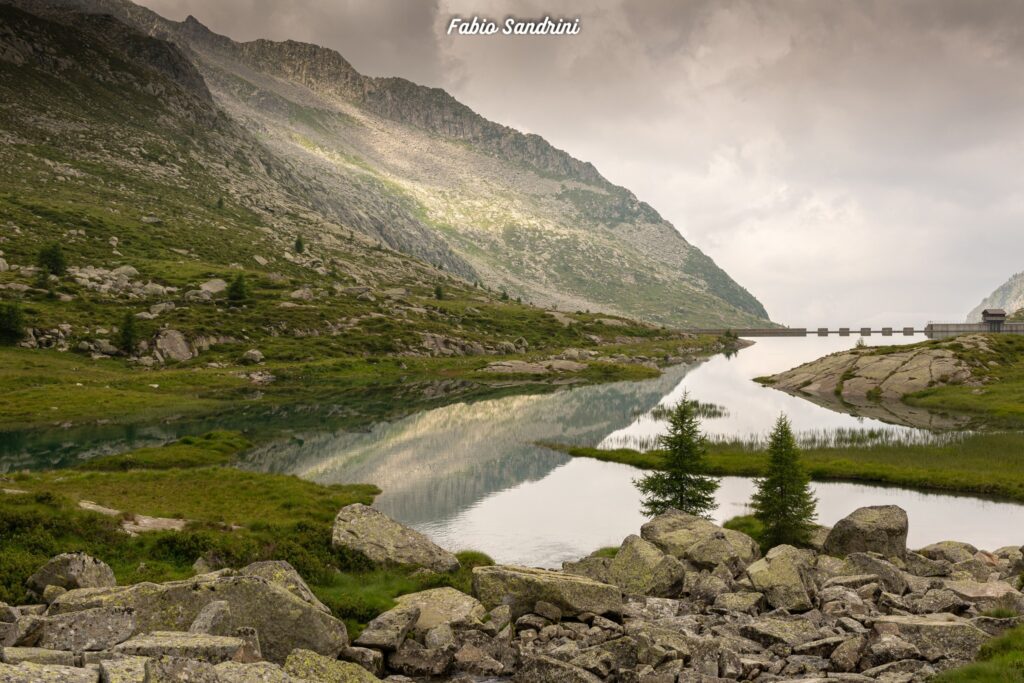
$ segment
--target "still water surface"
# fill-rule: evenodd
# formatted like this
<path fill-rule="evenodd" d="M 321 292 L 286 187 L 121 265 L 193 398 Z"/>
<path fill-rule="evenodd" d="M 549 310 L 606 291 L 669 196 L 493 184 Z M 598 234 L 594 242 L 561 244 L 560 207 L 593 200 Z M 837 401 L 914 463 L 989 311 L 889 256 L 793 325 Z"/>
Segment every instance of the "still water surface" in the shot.
<path fill-rule="evenodd" d="M 364 432 L 311 431 L 265 445 L 249 455 L 248 467 L 293 473 L 322 483 L 376 482 L 384 491 L 375 505 L 386 513 L 422 531 L 450 550 L 469 548 L 485 551 L 498 561 L 552 567 L 603 546 L 616 545 L 643 525 L 639 496 L 632 483 L 641 472 L 626 466 L 568 457 L 537 446 L 537 442 L 552 441 L 611 447 L 654 438 L 665 425 L 648 414 L 656 405 L 672 405 L 686 390 L 694 398 L 724 407 L 726 416 L 704 420 L 704 428 L 712 437 L 763 436 L 782 411 L 790 417 L 798 436 L 839 429 L 867 429 L 927 437 L 927 433 L 840 413 L 752 382 L 753 377 L 770 374 L 854 345 L 855 337 L 766 338 L 730 357 L 722 355 L 692 365 L 673 367 L 657 379 L 567 389 L 556 393 L 453 404 L 375 426 Z M 988 549 L 1024 541 L 1024 506 L 977 499 L 844 483 L 816 483 L 820 523 L 831 524 L 861 505 L 897 503 L 910 515 L 910 545 L 918 546 L 944 539 L 966 540 Z M 752 490 L 750 479 L 724 478 L 718 496 L 718 522 L 744 512 Z M 866 338 L 868 344 L 910 343 L 920 338 Z"/>

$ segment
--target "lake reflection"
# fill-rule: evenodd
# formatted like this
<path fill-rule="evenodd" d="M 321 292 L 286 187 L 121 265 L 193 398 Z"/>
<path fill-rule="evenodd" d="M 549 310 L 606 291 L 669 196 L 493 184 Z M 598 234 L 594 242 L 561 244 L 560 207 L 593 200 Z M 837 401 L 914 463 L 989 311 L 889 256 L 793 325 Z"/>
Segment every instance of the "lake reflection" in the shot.
<path fill-rule="evenodd" d="M 673 367 L 654 380 L 568 388 L 552 393 L 452 404 L 390 422 L 379 422 L 363 432 L 309 430 L 255 449 L 247 458 L 247 467 L 291 473 L 323 483 L 374 482 L 384 490 L 375 505 L 384 512 L 424 532 L 449 549 L 480 549 L 500 561 L 552 567 L 607 545 L 617 545 L 628 534 L 637 533 L 644 520 L 633 479 L 643 473 L 621 465 L 577 459 L 534 445 L 543 441 L 609 446 L 658 435 L 665 423 L 648 415 L 655 406 L 674 404 L 686 389 L 693 398 L 723 406 L 728 415 L 703 421 L 712 436 L 765 435 L 781 411 L 788 413 L 798 434 L 839 428 L 918 432 L 879 421 L 840 413 L 752 382 L 753 377 L 774 373 L 853 345 L 856 338 L 766 338 L 730 357 L 719 356 L 688 366 Z M 911 514 L 911 544 L 919 545 L 954 537 L 991 548 L 1023 541 L 1014 531 L 1024 520 L 1023 506 L 857 485 L 818 483 L 820 521 L 831 524 L 860 505 L 898 503 Z M 753 486 L 748 479 L 725 478 L 719 496 L 718 521 L 744 513 Z M 867 343 L 910 343 L 920 338 L 875 337 Z"/>

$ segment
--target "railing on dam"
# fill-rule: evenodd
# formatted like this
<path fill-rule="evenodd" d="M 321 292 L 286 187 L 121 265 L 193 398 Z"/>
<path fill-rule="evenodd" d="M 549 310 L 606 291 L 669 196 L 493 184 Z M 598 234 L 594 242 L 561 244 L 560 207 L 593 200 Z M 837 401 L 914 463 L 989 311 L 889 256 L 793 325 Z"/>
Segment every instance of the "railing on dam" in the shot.
<path fill-rule="evenodd" d="M 939 339 L 975 333 L 1024 334 L 1024 323 L 1004 323 L 1000 324 L 982 323 L 930 323 L 923 328 L 908 327 L 890 327 L 874 328 L 870 327 L 810 328 L 703 328 L 683 329 L 684 332 L 700 335 L 721 335 L 730 334 L 740 337 L 796 337 L 837 335 L 842 336 L 870 336 L 874 335 L 889 336 L 899 335 L 908 336 L 923 334 L 929 338 Z"/>

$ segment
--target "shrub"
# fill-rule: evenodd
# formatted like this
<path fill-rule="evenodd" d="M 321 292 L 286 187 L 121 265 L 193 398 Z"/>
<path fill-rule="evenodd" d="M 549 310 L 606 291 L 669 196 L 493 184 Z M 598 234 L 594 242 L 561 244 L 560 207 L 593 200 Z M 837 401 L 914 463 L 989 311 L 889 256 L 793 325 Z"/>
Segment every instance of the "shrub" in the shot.
<path fill-rule="evenodd" d="M 21 307 L 17 303 L 11 302 L 0 303 L 0 343 L 15 343 L 21 340 L 25 333 L 24 316 Z"/>
<path fill-rule="evenodd" d="M 443 289 L 441 285 L 436 285 L 434 289 L 434 297 L 438 300 L 442 300 L 444 297 L 444 293 Z"/>
<path fill-rule="evenodd" d="M 294 250 L 300 254 L 304 253 L 305 249 L 305 245 L 303 240 L 301 236 L 296 238 L 294 245 Z"/>
<path fill-rule="evenodd" d="M 128 355 L 132 354 L 138 342 L 135 316 L 131 311 L 127 311 L 124 316 L 121 323 L 118 342 L 119 348 Z"/>
<path fill-rule="evenodd" d="M 244 275 L 240 273 L 233 279 L 228 288 L 227 293 L 228 300 L 233 303 L 240 303 L 249 299 L 249 291 L 248 284 Z"/>
<path fill-rule="evenodd" d="M 37 264 L 45 271 L 50 274 L 57 276 L 62 276 L 66 273 L 67 265 L 63 251 L 59 243 L 50 243 L 42 248 L 39 252 L 37 259 Z"/>

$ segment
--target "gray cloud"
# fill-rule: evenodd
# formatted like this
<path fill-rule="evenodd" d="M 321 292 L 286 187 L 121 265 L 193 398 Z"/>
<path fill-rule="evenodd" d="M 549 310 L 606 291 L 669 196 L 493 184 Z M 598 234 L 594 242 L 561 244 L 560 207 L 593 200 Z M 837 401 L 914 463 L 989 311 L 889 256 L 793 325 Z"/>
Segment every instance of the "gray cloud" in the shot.
<path fill-rule="evenodd" d="M 396 75 L 445 88 L 486 117 L 544 136 L 647 200 L 764 302 L 775 319 L 796 325 L 877 323 L 899 325 L 962 317 L 978 300 L 1024 264 L 1024 190 L 1017 170 L 1024 146 L 1024 3 L 1014 1 L 906 0 L 827 2 L 812 0 L 606 0 L 584 4 L 567 0 L 402 2 L 314 0 L 287 3 L 270 0 L 144 0 L 148 6 L 175 19 L 192 13 L 213 28 L 237 39 L 290 37 L 334 47 L 365 73 Z M 581 16 L 582 32 L 572 37 L 444 36 L 449 17 L 455 16 Z"/>

